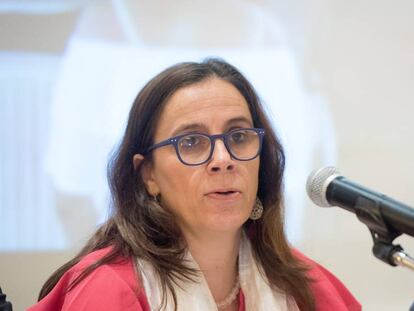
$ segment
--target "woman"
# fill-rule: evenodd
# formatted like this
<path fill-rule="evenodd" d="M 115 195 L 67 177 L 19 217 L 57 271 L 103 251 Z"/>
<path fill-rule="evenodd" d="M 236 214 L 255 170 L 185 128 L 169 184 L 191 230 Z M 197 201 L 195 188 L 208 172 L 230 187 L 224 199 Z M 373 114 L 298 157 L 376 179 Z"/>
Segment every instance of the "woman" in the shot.
<path fill-rule="evenodd" d="M 360 310 L 360 305 L 337 279 L 323 268 L 289 247 L 283 231 L 282 180 L 284 165 L 284 154 L 253 88 L 237 69 L 221 60 L 209 59 L 202 63 L 181 63 L 165 70 L 150 81 L 137 96 L 130 113 L 126 131 L 118 151 L 109 167 L 109 178 L 113 199 L 113 213 L 76 257 L 56 271 L 42 288 L 38 303 L 29 310 L 218 310 Z"/>

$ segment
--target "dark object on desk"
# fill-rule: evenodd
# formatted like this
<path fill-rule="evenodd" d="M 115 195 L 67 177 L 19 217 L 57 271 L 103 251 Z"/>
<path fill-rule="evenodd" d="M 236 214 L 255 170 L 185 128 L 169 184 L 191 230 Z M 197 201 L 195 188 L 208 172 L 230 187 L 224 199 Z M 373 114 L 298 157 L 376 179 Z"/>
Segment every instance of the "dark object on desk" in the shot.
<path fill-rule="evenodd" d="M 12 305 L 11 303 L 6 301 L 6 295 L 2 293 L 1 286 L 0 289 L 0 311 L 12 311 Z"/>

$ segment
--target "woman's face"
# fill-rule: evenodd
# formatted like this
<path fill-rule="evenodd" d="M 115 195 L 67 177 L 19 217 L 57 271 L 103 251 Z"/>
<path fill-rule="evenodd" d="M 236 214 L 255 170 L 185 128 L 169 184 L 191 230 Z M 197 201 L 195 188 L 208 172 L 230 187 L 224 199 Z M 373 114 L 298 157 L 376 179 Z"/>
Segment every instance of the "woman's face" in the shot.
<path fill-rule="evenodd" d="M 153 150 L 153 162 L 147 166 L 144 178 L 149 192 L 153 195 L 160 194 L 162 205 L 171 210 L 175 215 L 179 225 L 184 233 L 196 234 L 215 231 L 237 231 L 248 218 L 255 202 L 257 192 L 260 156 L 250 161 L 240 161 L 232 159 L 221 139 L 217 139 L 212 157 L 207 163 L 196 166 L 185 166 L 178 158 L 172 144 Z M 197 132 L 211 135 L 225 133 L 232 129 L 253 127 L 253 121 L 245 99 L 233 85 L 217 78 L 212 78 L 205 81 L 180 89 L 170 98 L 162 112 L 155 133 L 154 141 L 157 143 L 171 137 L 191 132 Z"/>

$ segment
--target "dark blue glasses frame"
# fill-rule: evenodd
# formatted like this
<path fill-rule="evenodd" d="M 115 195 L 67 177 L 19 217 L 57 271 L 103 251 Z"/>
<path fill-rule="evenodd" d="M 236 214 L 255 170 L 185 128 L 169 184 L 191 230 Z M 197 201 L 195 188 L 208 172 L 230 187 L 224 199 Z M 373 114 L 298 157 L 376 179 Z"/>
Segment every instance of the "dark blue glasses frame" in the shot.
<path fill-rule="evenodd" d="M 191 166 L 195 166 L 204 164 L 210 160 L 214 151 L 215 143 L 215 139 L 221 139 L 232 158 L 241 161 L 249 161 L 254 159 L 260 154 L 262 147 L 265 130 L 260 128 L 239 128 L 222 134 L 210 135 L 202 133 L 198 133 L 194 132 L 192 133 L 188 133 L 170 138 L 153 145 L 147 149 L 146 154 L 158 148 L 169 145 L 173 145 L 175 149 L 178 158 L 183 164 Z M 208 138 L 211 144 L 210 152 L 206 160 L 202 161 L 198 163 L 189 163 L 184 161 L 181 157 L 178 144 L 180 139 L 189 135 L 199 135 Z M 229 137 L 235 132 L 247 130 L 256 132 L 258 136 L 259 140 L 259 145 L 257 153 L 253 156 L 249 158 L 245 159 L 239 158 L 232 152 L 228 142 Z"/>

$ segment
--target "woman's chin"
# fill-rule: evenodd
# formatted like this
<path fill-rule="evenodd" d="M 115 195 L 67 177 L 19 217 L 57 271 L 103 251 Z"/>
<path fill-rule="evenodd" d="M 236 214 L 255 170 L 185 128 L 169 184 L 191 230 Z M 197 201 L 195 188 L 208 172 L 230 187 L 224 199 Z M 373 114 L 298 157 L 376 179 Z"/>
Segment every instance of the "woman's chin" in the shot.
<path fill-rule="evenodd" d="M 236 232 L 241 229 L 241 228 L 248 218 L 248 216 L 239 214 L 237 215 L 215 215 L 212 217 L 206 217 L 204 220 L 204 227 L 210 231 L 221 232 Z"/>

